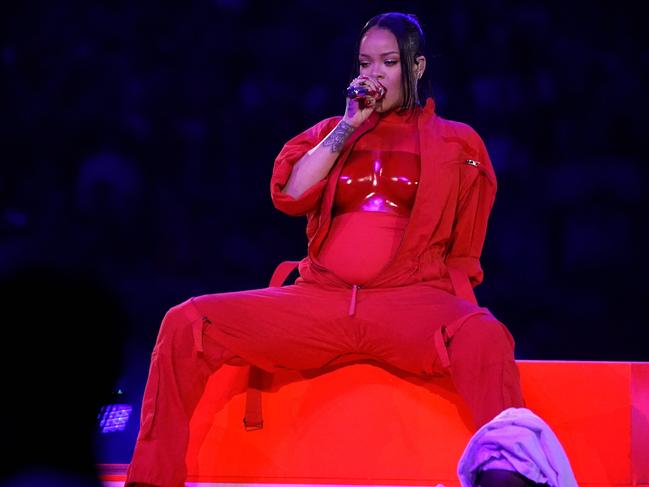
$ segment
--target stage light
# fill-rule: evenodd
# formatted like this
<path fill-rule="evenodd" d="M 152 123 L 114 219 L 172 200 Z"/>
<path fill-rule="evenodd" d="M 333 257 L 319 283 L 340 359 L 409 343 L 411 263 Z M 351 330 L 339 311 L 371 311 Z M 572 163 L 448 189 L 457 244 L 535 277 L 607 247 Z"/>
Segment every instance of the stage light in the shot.
<path fill-rule="evenodd" d="M 110 404 L 102 406 L 98 417 L 100 432 L 103 433 L 111 433 L 125 430 L 133 409 L 132 405 L 128 404 Z"/>

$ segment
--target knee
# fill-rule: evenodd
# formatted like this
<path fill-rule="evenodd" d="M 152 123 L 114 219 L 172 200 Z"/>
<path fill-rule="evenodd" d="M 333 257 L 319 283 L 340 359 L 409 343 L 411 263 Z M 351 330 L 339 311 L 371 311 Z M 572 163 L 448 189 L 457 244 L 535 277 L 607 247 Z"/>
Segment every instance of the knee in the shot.
<path fill-rule="evenodd" d="M 449 345 L 449 351 L 451 355 L 456 354 L 470 354 L 481 359 L 486 362 L 490 362 L 506 360 L 513 360 L 514 356 L 514 341 L 511 335 L 505 326 L 491 315 L 482 315 L 469 318 L 459 329 L 451 339 Z"/>
<path fill-rule="evenodd" d="M 194 310 L 187 307 L 192 306 L 190 301 L 186 301 L 169 309 L 166 313 L 162 321 L 157 338 L 156 347 L 159 351 L 163 350 L 168 351 L 175 349 L 178 342 L 187 341 L 192 335 L 191 327 L 192 321 L 190 312 Z"/>

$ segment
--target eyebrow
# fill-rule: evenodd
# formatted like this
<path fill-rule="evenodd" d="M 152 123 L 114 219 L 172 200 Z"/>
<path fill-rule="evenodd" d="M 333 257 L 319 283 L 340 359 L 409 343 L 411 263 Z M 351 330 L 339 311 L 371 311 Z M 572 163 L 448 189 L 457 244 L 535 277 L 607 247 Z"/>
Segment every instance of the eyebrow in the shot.
<path fill-rule="evenodd" d="M 381 54 L 381 56 L 386 56 L 392 54 L 399 54 L 399 51 L 389 51 Z M 371 57 L 371 56 L 367 54 L 359 53 L 359 57 Z"/>

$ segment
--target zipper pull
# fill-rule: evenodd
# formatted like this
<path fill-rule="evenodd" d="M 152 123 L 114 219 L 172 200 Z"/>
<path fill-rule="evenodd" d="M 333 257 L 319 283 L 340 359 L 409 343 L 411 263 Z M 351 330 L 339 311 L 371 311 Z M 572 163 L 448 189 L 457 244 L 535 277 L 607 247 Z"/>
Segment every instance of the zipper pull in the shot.
<path fill-rule="evenodd" d="M 349 316 L 353 316 L 355 314 L 356 308 L 357 293 L 360 286 L 356 284 L 355 283 L 352 287 L 352 295 L 350 304 L 349 309 Z"/>

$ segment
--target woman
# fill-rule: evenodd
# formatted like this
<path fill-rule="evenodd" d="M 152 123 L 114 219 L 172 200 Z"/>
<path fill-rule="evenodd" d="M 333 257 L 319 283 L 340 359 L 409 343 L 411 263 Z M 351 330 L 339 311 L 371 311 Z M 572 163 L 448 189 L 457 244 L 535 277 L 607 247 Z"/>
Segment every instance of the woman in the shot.
<path fill-rule="evenodd" d="M 308 256 L 299 263 L 300 276 L 292 286 L 199 296 L 171 309 L 164 318 L 153 354 L 143 402 L 141 428 L 126 485 L 182 486 L 185 476 L 184 459 L 190 418 L 211 373 L 225 363 L 249 363 L 271 372 L 279 368 L 312 369 L 368 358 L 421 375 L 450 374 L 479 427 L 507 408 L 524 406 L 514 357 L 513 340 L 505 327 L 484 308 L 477 307 L 471 288 L 483 280 L 479 259 L 496 188 L 495 176 L 482 140 L 469 126 L 437 117 L 432 98 L 422 107 L 419 95 L 419 82 L 426 68 L 423 32 L 414 16 L 390 12 L 371 19 L 361 32 L 358 48 L 358 75 L 349 86 L 345 115 L 324 120 L 289 141 L 276 158 L 271 181 L 271 196 L 276 207 L 287 215 L 307 215 Z M 534 485 L 531 481 L 500 466 L 478 477 L 482 485 Z"/>

